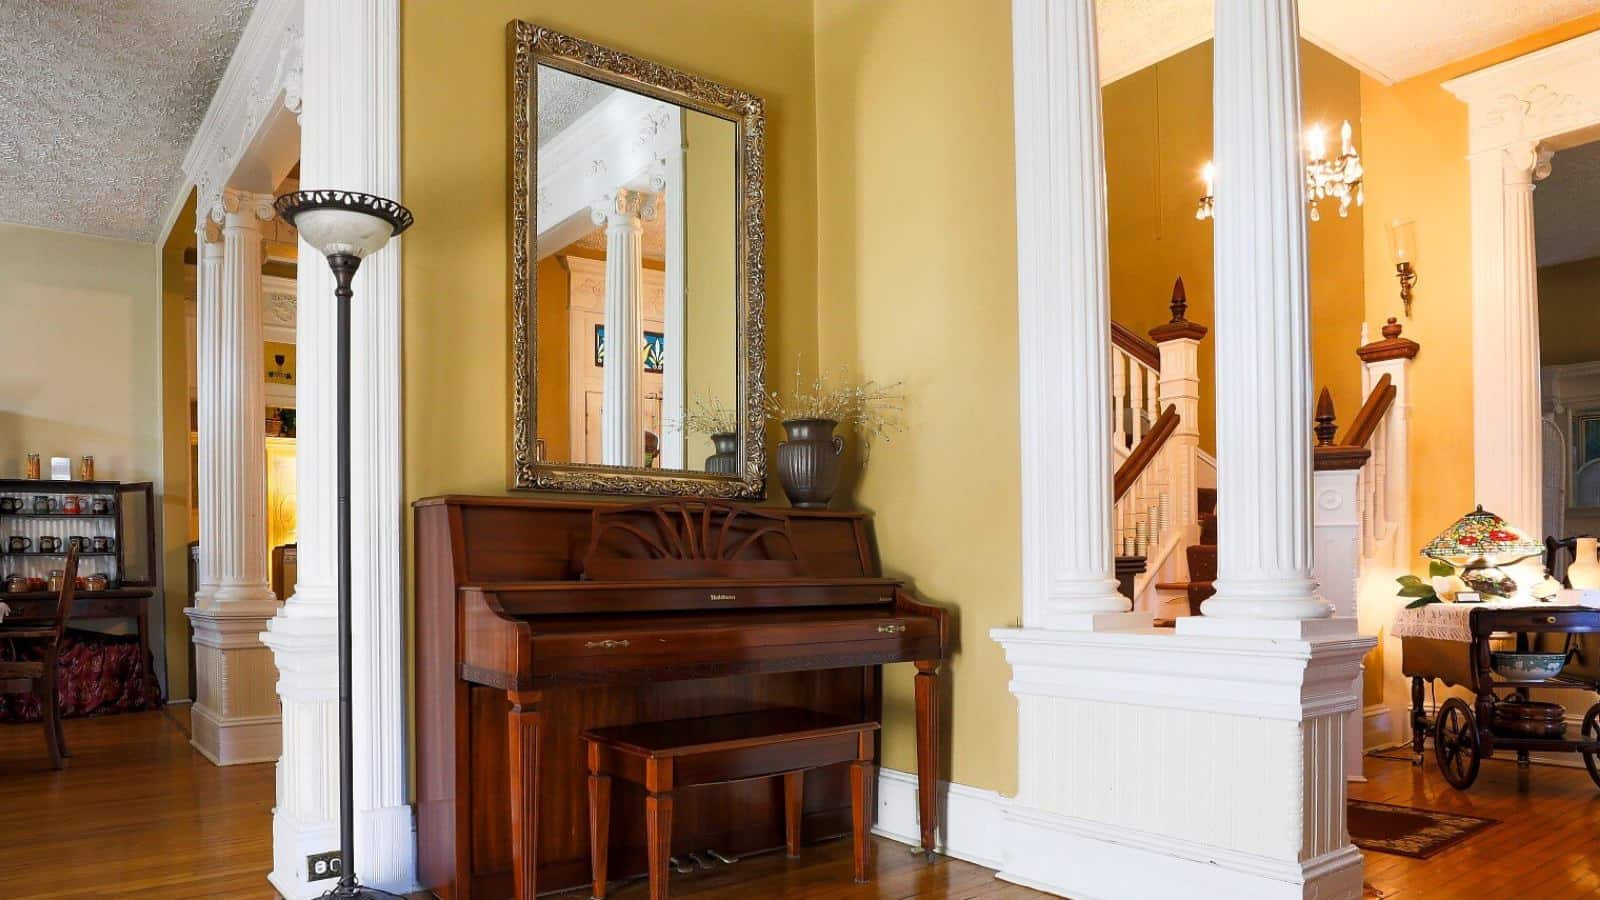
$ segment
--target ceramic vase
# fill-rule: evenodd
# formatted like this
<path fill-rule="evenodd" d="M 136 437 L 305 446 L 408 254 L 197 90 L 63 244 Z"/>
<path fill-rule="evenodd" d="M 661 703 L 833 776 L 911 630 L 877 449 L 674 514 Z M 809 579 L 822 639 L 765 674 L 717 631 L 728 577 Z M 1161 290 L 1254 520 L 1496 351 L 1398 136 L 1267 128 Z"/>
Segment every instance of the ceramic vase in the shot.
<path fill-rule="evenodd" d="M 738 439 L 735 433 L 728 432 L 709 435 L 716 452 L 706 458 L 704 468 L 707 473 L 722 474 L 737 474 L 738 469 L 737 454 Z"/>
<path fill-rule="evenodd" d="M 1600 589 L 1600 559 L 1597 559 L 1597 548 L 1600 544 L 1595 537 L 1578 537 L 1576 541 L 1576 549 L 1574 555 L 1574 561 L 1567 570 L 1567 578 L 1572 588 L 1580 590 L 1593 590 Z"/>
<path fill-rule="evenodd" d="M 841 470 L 841 455 L 845 446 L 843 437 L 832 434 L 838 423 L 834 420 L 818 419 L 783 420 L 788 440 L 780 443 L 777 452 L 777 468 L 780 482 L 793 507 L 805 509 L 825 509 L 838 486 Z"/>

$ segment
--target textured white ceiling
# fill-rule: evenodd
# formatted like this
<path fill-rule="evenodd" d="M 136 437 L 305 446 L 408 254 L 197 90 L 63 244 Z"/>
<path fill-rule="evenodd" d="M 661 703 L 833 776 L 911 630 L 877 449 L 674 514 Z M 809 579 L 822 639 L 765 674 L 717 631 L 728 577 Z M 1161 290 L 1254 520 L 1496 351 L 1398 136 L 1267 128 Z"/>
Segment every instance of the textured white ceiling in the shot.
<path fill-rule="evenodd" d="M 538 142 L 541 147 L 584 114 L 618 90 L 610 85 L 547 66 L 538 66 L 537 126 Z"/>
<path fill-rule="evenodd" d="M 1462 58 L 1494 48 L 1529 33 L 1599 10 L 1600 0 L 1300 0 L 1302 36 L 1367 73 L 1385 81 L 1399 81 Z M 1098 0 L 1102 80 L 1113 81 L 1211 37 L 1214 0 Z"/>
<path fill-rule="evenodd" d="M 1556 153 L 1553 159 L 1551 174 L 1536 185 L 1534 193 L 1536 252 L 1538 264 L 1543 266 L 1600 256 L 1600 142 L 1593 142 Z"/>
<path fill-rule="evenodd" d="M 0 221 L 141 241 L 154 241 L 173 194 L 183 180 L 182 159 L 216 89 L 255 0 L 98 0 L 89 3 L 58 0 L 0 0 Z"/>

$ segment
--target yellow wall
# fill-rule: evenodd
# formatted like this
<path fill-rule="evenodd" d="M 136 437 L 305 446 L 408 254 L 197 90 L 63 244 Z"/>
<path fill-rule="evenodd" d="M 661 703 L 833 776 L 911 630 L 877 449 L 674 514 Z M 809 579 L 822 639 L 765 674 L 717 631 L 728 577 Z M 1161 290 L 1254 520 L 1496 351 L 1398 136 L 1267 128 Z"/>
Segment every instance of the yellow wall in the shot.
<path fill-rule="evenodd" d="M 71 457 L 74 478 L 82 455 L 94 455 L 98 479 L 161 482 L 160 312 L 159 251 L 152 245 L 13 225 L 0 225 L 0 322 L 5 322 L 0 376 L 0 475 L 21 478 L 26 453 L 39 452 L 47 478 L 51 456 Z M 151 642 L 160 667 L 167 639 L 160 609 L 153 611 Z"/>
<path fill-rule="evenodd" d="M 191 431 L 186 328 L 187 271 L 193 270 L 184 263 L 185 251 L 195 248 L 196 198 L 192 191 L 160 252 L 161 274 L 161 425 L 163 490 L 161 500 L 163 581 L 165 601 L 169 699 L 190 697 L 189 664 L 192 649 L 184 607 L 190 605 L 188 572 L 187 543 L 199 537 L 190 530 Z"/>
<path fill-rule="evenodd" d="M 1471 426 L 1471 250 L 1466 106 L 1439 86 L 1443 81 L 1600 28 L 1600 15 L 1590 15 L 1387 87 L 1363 75 L 1361 85 L 1367 206 L 1365 220 L 1366 319 L 1374 336 L 1386 317 L 1402 315 L 1385 226 L 1397 218 L 1415 219 L 1418 248 L 1415 265 L 1419 275 L 1411 319 L 1402 319 L 1406 335 L 1423 346 L 1411 370 L 1411 537 L 1419 546 L 1472 507 L 1474 501 Z"/>
<path fill-rule="evenodd" d="M 1194 219 L 1197 200 L 1205 192 L 1200 170 L 1211 157 L 1212 105 L 1212 43 L 1208 41 L 1107 85 L 1102 93 L 1106 149 L 1112 317 L 1140 334 L 1169 320 L 1169 301 L 1174 277 L 1183 276 L 1189 300 L 1188 319 L 1213 327 L 1213 222 Z M 1359 363 L 1354 355 L 1361 321 L 1363 212 L 1353 207 L 1348 219 L 1339 219 L 1334 205 L 1323 203 L 1321 221 L 1308 223 L 1314 381 L 1329 390 L 1347 422 L 1361 403 Z M 1337 147 L 1339 122 L 1350 119 L 1357 148 L 1362 149 L 1359 74 L 1352 67 L 1304 40 L 1301 44 L 1303 121 L 1323 125 L 1331 147 Z M 1200 348 L 1200 433 L 1202 448 L 1214 449 L 1213 340 L 1208 337 Z"/>
<path fill-rule="evenodd" d="M 1600 361 L 1600 336 L 1593 327 L 1596 311 L 1600 306 L 1600 256 L 1539 268 L 1538 275 L 1541 362 L 1546 366 Z"/>
<path fill-rule="evenodd" d="M 943 775 L 964 784 L 1010 792 L 1015 788 L 1016 712 L 1007 690 L 1009 671 L 988 629 L 1016 623 L 1021 613 L 1016 281 L 1009 17 L 984 4 L 954 0 L 816 0 L 820 292 L 818 328 L 822 366 L 830 372 L 843 363 L 862 377 L 905 381 L 908 433 L 875 449 L 854 490 L 853 503 L 873 512 L 880 554 L 887 572 L 908 578 L 921 596 L 958 609 L 955 659 L 948 665 L 950 758 Z M 914 771 L 909 672 L 886 672 L 884 763 Z"/>

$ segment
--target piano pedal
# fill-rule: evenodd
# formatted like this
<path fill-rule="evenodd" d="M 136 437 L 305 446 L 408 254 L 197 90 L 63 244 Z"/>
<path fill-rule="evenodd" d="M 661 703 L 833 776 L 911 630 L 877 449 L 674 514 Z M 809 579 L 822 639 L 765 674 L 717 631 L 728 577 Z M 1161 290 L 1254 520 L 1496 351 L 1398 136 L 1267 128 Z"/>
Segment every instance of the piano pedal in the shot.
<path fill-rule="evenodd" d="M 730 857 L 723 854 L 715 849 L 710 849 L 706 851 L 709 856 L 726 865 L 733 865 L 740 861 L 740 857 Z"/>
<path fill-rule="evenodd" d="M 678 874 L 688 874 L 694 872 L 694 867 L 683 862 L 677 856 L 670 856 L 669 863 Z"/>
<path fill-rule="evenodd" d="M 710 861 L 695 852 L 690 852 L 689 856 L 693 863 L 699 867 L 702 871 L 709 871 L 714 868 Z"/>

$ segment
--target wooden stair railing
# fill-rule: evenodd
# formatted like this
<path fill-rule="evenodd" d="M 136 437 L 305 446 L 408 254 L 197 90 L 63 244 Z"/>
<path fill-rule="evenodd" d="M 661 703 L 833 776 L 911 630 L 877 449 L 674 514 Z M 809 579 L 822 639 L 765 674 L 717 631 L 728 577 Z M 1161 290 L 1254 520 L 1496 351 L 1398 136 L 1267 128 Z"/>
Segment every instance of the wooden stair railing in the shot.
<path fill-rule="evenodd" d="M 1320 394 L 1316 406 L 1314 433 L 1317 439 L 1314 449 L 1314 468 L 1319 471 L 1359 469 L 1368 461 L 1372 452 L 1368 446 L 1398 395 L 1389 375 L 1385 373 L 1374 386 L 1341 441 L 1335 441 L 1334 436 L 1337 432 L 1334 405 L 1329 391 L 1324 387 Z"/>
<path fill-rule="evenodd" d="M 1112 344 L 1121 349 L 1148 367 L 1159 372 L 1160 366 L 1160 355 L 1158 346 L 1120 323 L 1111 321 Z"/>
<path fill-rule="evenodd" d="M 1150 430 L 1134 448 L 1132 452 L 1117 469 L 1114 476 L 1113 502 L 1120 501 L 1154 460 L 1178 427 L 1179 419 L 1175 406 L 1169 405 L 1160 415 Z"/>

